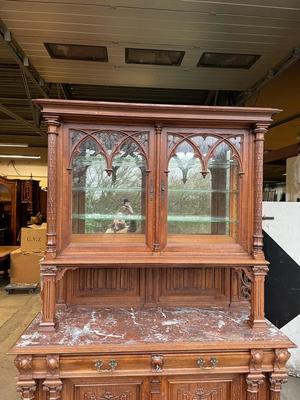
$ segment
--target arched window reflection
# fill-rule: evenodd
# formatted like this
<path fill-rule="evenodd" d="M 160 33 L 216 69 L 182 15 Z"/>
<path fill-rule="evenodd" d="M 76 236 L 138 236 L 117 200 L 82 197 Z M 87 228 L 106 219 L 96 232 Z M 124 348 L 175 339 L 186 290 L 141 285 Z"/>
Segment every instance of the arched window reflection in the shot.
<path fill-rule="evenodd" d="M 139 146 L 133 141 L 129 139 L 124 142 L 113 156 L 110 169 L 108 165 L 108 160 L 99 145 L 92 139 L 82 143 L 74 157 L 72 165 L 73 175 L 73 204 L 72 208 L 73 218 L 72 233 L 91 233 L 114 234 L 144 233 L 145 217 L 145 196 L 146 174 L 146 163 L 144 157 L 140 152 Z"/>

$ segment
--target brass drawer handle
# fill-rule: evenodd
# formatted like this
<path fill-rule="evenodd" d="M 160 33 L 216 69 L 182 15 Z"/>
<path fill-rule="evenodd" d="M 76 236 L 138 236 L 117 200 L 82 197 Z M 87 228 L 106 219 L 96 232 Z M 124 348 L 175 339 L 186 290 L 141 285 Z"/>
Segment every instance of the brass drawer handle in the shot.
<path fill-rule="evenodd" d="M 196 362 L 198 367 L 204 369 L 212 369 L 216 368 L 219 362 L 217 358 L 215 357 L 211 357 L 209 363 L 209 365 L 206 365 L 206 361 L 202 358 L 199 358 Z"/>
<path fill-rule="evenodd" d="M 109 368 L 105 369 L 102 369 L 104 362 L 101 360 L 97 360 L 95 363 L 96 370 L 99 372 L 113 372 L 116 368 L 118 364 L 116 360 L 112 359 L 113 360 L 110 360 L 108 364 Z"/>

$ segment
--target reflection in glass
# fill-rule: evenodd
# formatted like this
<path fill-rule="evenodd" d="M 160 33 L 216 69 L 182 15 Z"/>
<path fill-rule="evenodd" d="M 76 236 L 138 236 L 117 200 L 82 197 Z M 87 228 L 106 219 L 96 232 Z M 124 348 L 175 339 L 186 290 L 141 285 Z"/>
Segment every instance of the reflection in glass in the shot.
<path fill-rule="evenodd" d="M 168 174 L 168 234 L 202 234 L 229 235 L 235 238 L 237 233 L 238 197 L 238 165 L 233 156 L 231 148 L 224 141 L 217 144 L 218 138 L 194 136 L 190 143 L 184 141 L 179 144 L 169 161 Z M 205 159 L 207 163 L 207 172 L 204 167 Z"/>
<path fill-rule="evenodd" d="M 130 139 L 124 141 L 120 148 L 113 157 L 111 170 L 107 166 L 107 155 L 92 138 L 81 143 L 73 159 L 72 170 L 73 168 L 72 189 L 73 200 L 72 205 L 72 233 L 94 233 L 113 234 L 144 233 L 145 217 L 145 200 L 146 166 L 145 160 L 138 145 Z"/>

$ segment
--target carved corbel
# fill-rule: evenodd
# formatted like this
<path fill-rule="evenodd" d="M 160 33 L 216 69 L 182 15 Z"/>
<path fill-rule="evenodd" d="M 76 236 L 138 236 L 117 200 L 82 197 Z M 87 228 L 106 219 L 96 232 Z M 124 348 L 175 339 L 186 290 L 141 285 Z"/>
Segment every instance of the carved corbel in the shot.
<path fill-rule="evenodd" d="M 251 349 L 250 354 L 250 363 L 249 367 L 250 369 L 250 373 L 256 373 L 257 371 L 261 372 L 262 368 L 263 356 L 263 350 Z"/>
<path fill-rule="evenodd" d="M 250 372 L 246 378 L 247 388 L 247 400 L 259 400 L 259 387 L 264 381 L 264 376 L 262 372 L 263 354 L 263 350 L 251 349 L 250 354 L 250 361 L 249 366 Z"/>
<path fill-rule="evenodd" d="M 19 380 L 17 383 L 17 392 L 19 392 L 22 400 L 35 400 L 36 386 L 37 388 L 35 380 L 31 379 L 27 379 L 29 380 Z"/>
<path fill-rule="evenodd" d="M 289 351 L 286 349 L 275 349 L 274 354 L 275 352 L 274 365 L 274 370 L 276 371 L 280 370 L 280 371 L 284 370 L 286 373 L 286 364 L 289 359 L 291 355 Z"/>
<path fill-rule="evenodd" d="M 59 267 L 57 270 L 56 278 L 56 282 L 59 282 L 65 275 L 67 271 L 72 270 L 76 270 L 79 268 L 77 267 Z"/>
<path fill-rule="evenodd" d="M 63 383 L 62 382 L 59 378 L 57 379 L 49 379 L 47 378 L 43 383 L 43 390 L 49 393 L 48 400 L 60 400 L 61 398 L 61 392 L 63 387 Z"/>
<path fill-rule="evenodd" d="M 47 355 L 46 358 L 47 376 L 52 377 L 59 376 L 59 355 Z"/>
<path fill-rule="evenodd" d="M 32 355 L 19 355 L 15 358 L 14 363 L 19 372 L 19 376 L 17 384 L 17 390 L 21 395 L 21 400 L 35 400 L 36 382 L 32 378 L 33 369 L 33 365 L 32 361 L 33 359 Z"/>
<path fill-rule="evenodd" d="M 28 376 L 29 374 L 31 377 L 32 373 L 32 355 L 19 355 L 15 358 L 14 363 L 20 374 L 20 375 L 24 375 Z"/>
<path fill-rule="evenodd" d="M 287 373 L 286 364 L 290 356 L 290 352 L 286 349 L 274 349 L 274 371 L 269 375 L 270 389 L 270 400 L 280 400 L 280 396 L 282 385 L 287 382 L 287 377 L 288 377 Z"/>

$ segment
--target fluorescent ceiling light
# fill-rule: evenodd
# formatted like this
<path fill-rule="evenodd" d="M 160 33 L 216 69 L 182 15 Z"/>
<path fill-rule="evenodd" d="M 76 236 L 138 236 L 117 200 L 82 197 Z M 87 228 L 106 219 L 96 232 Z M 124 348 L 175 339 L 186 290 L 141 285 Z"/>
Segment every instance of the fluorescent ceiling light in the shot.
<path fill-rule="evenodd" d="M 89 61 L 108 62 L 107 48 L 104 46 L 96 46 L 84 45 L 70 44 L 48 43 L 44 43 L 45 46 L 51 58 L 61 59 L 78 60 Z"/>
<path fill-rule="evenodd" d="M 185 54 L 185 51 L 164 50 L 156 49 L 149 49 L 129 48 L 125 48 L 125 62 L 131 64 L 143 64 L 158 65 L 162 65 L 179 66 L 180 65 Z"/>
<path fill-rule="evenodd" d="M 8 158 L 25 159 L 39 159 L 42 157 L 39 155 L 14 155 L 4 154 L 0 154 L 0 158 Z"/>
<path fill-rule="evenodd" d="M 0 143 L 0 147 L 29 147 L 29 145 L 28 144 L 20 143 Z"/>
<path fill-rule="evenodd" d="M 204 52 L 201 57 L 197 65 L 198 67 L 219 68 L 228 68 L 245 69 L 249 69 L 260 57 L 260 55 L 254 54 L 244 54 L 222 53 Z"/>

